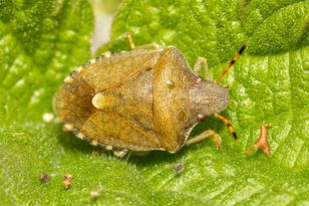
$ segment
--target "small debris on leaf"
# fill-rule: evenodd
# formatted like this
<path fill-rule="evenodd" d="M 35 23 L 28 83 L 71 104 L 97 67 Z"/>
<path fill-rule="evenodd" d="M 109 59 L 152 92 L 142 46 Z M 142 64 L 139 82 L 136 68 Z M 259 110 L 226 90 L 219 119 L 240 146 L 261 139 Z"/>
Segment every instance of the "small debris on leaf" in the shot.
<path fill-rule="evenodd" d="M 262 149 L 266 156 L 269 157 L 270 157 L 270 146 L 267 138 L 267 134 L 268 128 L 272 125 L 268 124 L 264 124 L 266 125 L 261 126 L 260 130 L 260 134 L 258 138 L 252 147 L 248 148 L 246 151 L 247 154 L 252 154 L 254 150 L 255 151 L 259 149 Z"/>
<path fill-rule="evenodd" d="M 179 174 L 184 168 L 184 164 L 183 163 L 180 163 L 173 165 L 174 170 L 176 174 Z"/>
<path fill-rule="evenodd" d="M 41 183 L 46 183 L 50 181 L 50 177 L 47 173 L 43 173 L 41 174 L 39 180 L 40 178 Z"/>
<path fill-rule="evenodd" d="M 97 199 L 100 195 L 100 191 L 98 189 L 95 189 L 91 190 L 90 194 L 92 199 Z"/>
<path fill-rule="evenodd" d="M 73 181 L 73 178 L 71 174 L 67 174 L 64 176 L 63 185 L 65 189 L 69 189 L 72 185 Z"/>

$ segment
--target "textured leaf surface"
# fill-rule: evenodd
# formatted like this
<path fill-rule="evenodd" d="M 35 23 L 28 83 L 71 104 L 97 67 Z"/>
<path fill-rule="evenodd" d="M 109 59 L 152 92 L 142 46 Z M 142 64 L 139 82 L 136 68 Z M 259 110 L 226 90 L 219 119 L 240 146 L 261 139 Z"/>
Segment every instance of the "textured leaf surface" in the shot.
<path fill-rule="evenodd" d="M 223 142 L 221 152 L 216 150 L 212 141 L 206 141 L 183 149 L 174 155 L 157 152 L 145 157 L 130 157 L 126 160 L 119 160 L 110 155 L 96 155 L 97 148 L 93 147 L 69 134 L 63 132 L 59 123 L 43 123 L 42 116 L 45 112 L 51 112 L 51 100 L 54 92 L 61 83 L 63 78 L 76 67 L 91 58 L 89 41 L 93 25 L 91 9 L 86 1 L 0 1 L 0 113 L 1 117 L 0 124 L 0 205 L 32 204 L 49 205 L 86 205 L 90 204 L 115 205 L 308 205 L 309 182 L 308 178 L 309 154 L 309 43 L 308 34 L 309 2 L 292 0 L 282 1 L 223 1 L 161 1 L 155 0 L 143 1 L 125 0 L 114 22 L 112 37 L 114 39 L 100 51 L 108 49 L 119 50 L 127 48 L 126 42 L 121 36 L 127 32 L 132 32 L 136 45 L 154 41 L 164 46 L 173 45 L 179 48 L 188 60 L 189 64 L 193 65 L 198 56 L 206 57 L 213 77 L 217 76 L 244 42 L 248 42 L 249 47 L 229 74 L 221 83 L 230 85 L 230 105 L 222 114 L 230 119 L 239 134 L 239 144 L 234 144 L 224 124 L 211 117 L 192 132 L 195 134 L 208 128 L 213 128 L 221 135 Z M 270 122 L 269 135 L 272 156 L 268 159 L 261 151 L 248 157 L 244 150 L 253 144 L 259 133 L 260 126 Z M 73 187 L 67 190 L 63 188 L 62 183 L 64 174 L 73 174 Z M 52 176 L 47 184 L 40 184 L 39 177 L 44 171 Z M 90 192 L 96 188 L 101 192 L 98 200 L 91 199 Z M 173 166 L 180 163 L 184 165 L 184 169 L 178 174 L 174 171 Z"/>

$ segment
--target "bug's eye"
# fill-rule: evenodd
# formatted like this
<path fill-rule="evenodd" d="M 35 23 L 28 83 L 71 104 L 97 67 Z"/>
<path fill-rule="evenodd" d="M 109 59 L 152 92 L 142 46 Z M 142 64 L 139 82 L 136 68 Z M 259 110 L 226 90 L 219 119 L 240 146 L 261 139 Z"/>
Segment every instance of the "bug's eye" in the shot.
<path fill-rule="evenodd" d="M 197 117 L 198 121 L 203 122 L 205 119 L 205 115 L 201 114 L 197 114 Z"/>

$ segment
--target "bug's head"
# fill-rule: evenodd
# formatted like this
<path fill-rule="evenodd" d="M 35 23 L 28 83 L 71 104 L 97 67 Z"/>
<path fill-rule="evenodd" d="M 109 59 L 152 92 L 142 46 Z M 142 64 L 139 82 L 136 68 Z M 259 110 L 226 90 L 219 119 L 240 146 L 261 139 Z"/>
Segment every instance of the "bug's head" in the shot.
<path fill-rule="evenodd" d="M 196 78 L 198 79 L 191 85 L 189 92 L 191 105 L 191 111 L 195 114 L 209 115 L 217 113 L 225 109 L 228 104 L 229 98 L 228 90 L 225 88 L 215 83 L 210 81 L 206 81 L 200 78 Z"/>

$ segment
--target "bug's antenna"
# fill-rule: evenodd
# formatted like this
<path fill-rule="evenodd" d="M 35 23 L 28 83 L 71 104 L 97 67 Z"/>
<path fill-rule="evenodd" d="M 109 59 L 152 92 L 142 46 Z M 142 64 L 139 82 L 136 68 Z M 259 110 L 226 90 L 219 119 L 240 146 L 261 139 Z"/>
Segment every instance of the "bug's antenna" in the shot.
<path fill-rule="evenodd" d="M 223 71 L 215 80 L 215 82 L 219 82 L 224 76 L 231 68 L 242 53 L 245 49 L 247 46 L 247 44 L 244 44 L 241 48 L 232 59 L 228 65 Z"/>

